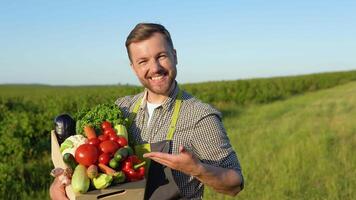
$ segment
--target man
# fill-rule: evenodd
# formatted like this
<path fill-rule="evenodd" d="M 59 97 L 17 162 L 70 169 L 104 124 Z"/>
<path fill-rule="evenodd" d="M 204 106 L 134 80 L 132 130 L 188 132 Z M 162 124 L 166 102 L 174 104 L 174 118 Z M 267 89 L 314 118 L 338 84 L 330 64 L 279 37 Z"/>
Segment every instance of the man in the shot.
<path fill-rule="evenodd" d="M 243 188 L 243 179 L 240 166 L 236 155 L 231 146 L 221 121 L 221 114 L 209 105 L 205 104 L 188 94 L 180 90 L 175 80 L 176 76 L 177 54 L 175 50 L 169 33 L 162 25 L 149 23 L 139 23 L 131 32 L 127 38 L 126 46 L 132 69 L 146 90 L 142 93 L 118 99 L 116 103 L 131 120 L 132 124 L 129 128 L 131 144 L 135 146 L 136 152 L 150 161 L 145 197 L 151 199 L 202 199 L 204 185 L 209 186 L 218 192 L 234 196 Z M 55 180 L 51 187 L 51 197 L 64 195 L 63 188 L 59 189 L 59 183 Z"/>

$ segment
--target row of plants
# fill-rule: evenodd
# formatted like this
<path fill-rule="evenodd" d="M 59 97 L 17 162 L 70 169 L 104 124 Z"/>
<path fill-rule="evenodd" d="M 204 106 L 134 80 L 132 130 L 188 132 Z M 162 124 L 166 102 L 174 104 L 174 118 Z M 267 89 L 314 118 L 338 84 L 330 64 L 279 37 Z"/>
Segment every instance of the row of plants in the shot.
<path fill-rule="evenodd" d="M 220 102 L 231 102 L 238 105 L 241 105 L 253 103 L 268 103 L 273 101 L 285 99 L 291 96 L 328 88 L 345 83 L 356 80 L 356 71 L 349 71 L 345 72 L 340 72 L 324 73 L 305 75 L 284 77 L 266 78 L 250 79 L 246 80 L 228 81 L 211 82 L 192 84 L 187 84 L 183 85 L 184 89 L 195 95 L 204 101 L 216 104 Z"/>

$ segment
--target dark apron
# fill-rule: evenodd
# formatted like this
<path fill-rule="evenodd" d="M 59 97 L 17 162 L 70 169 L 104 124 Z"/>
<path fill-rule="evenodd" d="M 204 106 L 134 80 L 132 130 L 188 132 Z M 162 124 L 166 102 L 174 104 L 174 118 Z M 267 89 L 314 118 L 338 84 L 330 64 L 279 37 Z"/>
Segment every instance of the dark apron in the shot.
<path fill-rule="evenodd" d="M 175 130 L 177 119 L 178 121 L 179 112 L 182 100 L 182 93 L 180 89 L 175 103 L 173 114 L 167 136 L 165 140 L 155 143 L 149 143 L 138 145 L 134 145 L 135 152 L 139 157 L 141 159 L 145 160 L 147 164 L 146 167 L 147 170 L 146 173 L 147 182 L 145 192 L 145 199 L 155 200 L 176 199 L 181 198 L 180 192 L 178 187 L 174 180 L 171 168 L 165 166 L 158 163 L 153 160 L 143 158 L 143 153 L 153 152 L 157 152 L 170 153 L 172 148 L 172 140 Z M 141 98 L 136 103 L 134 107 L 133 111 L 130 116 L 130 125 L 134 119 L 141 104 Z"/>

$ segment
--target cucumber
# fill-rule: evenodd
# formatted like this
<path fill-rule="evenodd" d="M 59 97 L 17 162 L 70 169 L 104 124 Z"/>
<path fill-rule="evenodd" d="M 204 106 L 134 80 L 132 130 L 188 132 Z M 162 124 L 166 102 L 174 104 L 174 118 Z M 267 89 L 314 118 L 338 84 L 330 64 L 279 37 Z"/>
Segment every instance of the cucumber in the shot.
<path fill-rule="evenodd" d="M 129 146 L 125 146 L 124 148 L 126 148 L 128 152 L 128 156 L 134 155 L 133 149 Z"/>
<path fill-rule="evenodd" d="M 83 165 L 79 164 L 75 169 L 73 174 L 71 184 L 74 192 L 77 193 L 85 193 L 88 191 L 90 184 L 90 180 L 86 172 L 87 172 L 87 168 Z"/>
<path fill-rule="evenodd" d="M 125 158 L 129 155 L 129 151 L 128 148 L 122 147 L 124 148 L 120 148 L 119 151 L 118 149 L 114 155 L 114 159 L 118 162 L 123 161 L 121 160 L 127 159 Z"/>
<path fill-rule="evenodd" d="M 76 161 L 74 157 L 71 153 L 65 153 L 63 156 L 63 160 L 67 166 L 71 168 L 73 170 L 75 169 L 78 164 Z"/>

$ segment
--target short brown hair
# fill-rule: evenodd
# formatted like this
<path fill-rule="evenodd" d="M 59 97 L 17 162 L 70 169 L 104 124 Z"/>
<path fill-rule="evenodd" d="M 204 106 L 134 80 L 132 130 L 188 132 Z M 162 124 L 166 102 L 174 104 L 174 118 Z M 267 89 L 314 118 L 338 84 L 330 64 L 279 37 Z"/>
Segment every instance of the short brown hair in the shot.
<path fill-rule="evenodd" d="M 154 23 L 138 23 L 130 33 L 127 38 L 125 44 L 129 58 L 131 59 L 129 48 L 129 45 L 132 43 L 139 42 L 145 40 L 149 38 L 155 33 L 159 33 L 163 35 L 163 36 L 166 40 L 169 46 L 173 49 L 174 49 L 173 43 L 170 34 L 166 28 L 163 25 Z"/>

